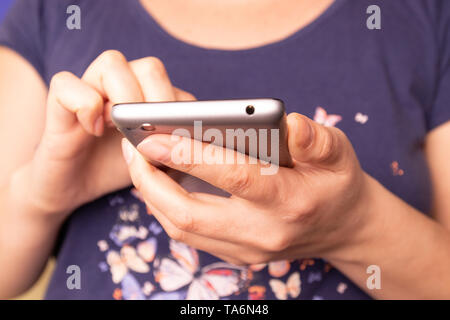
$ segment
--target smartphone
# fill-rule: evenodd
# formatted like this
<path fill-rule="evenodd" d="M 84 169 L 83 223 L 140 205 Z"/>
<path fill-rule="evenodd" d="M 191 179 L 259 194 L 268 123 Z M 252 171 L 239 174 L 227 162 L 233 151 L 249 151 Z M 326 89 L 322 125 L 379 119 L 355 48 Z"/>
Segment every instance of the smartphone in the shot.
<path fill-rule="evenodd" d="M 286 115 L 283 101 L 279 99 L 267 98 L 259 98 L 255 99 L 240 99 L 195 101 L 132 103 L 117 104 L 113 106 L 111 116 L 113 122 L 117 128 L 132 144 L 136 146 L 147 137 L 152 134 L 172 134 L 191 138 L 235 150 L 242 153 L 279 166 L 289 167 L 293 165 L 288 149 Z"/>

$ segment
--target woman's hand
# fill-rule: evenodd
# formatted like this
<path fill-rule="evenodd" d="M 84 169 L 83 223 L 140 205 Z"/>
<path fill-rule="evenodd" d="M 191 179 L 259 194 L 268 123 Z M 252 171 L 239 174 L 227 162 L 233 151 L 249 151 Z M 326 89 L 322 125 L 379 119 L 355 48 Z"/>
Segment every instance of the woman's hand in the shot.
<path fill-rule="evenodd" d="M 350 246 L 356 241 L 363 241 L 363 236 L 358 237 L 368 223 L 369 218 L 365 213 L 368 195 L 366 191 L 368 177 L 362 170 L 350 142 L 339 129 L 322 126 L 301 115 L 293 113 L 288 116 L 288 146 L 295 164 L 293 168 L 280 167 L 275 175 L 261 175 L 261 168 L 267 164 L 225 164 L 213 164 L 220 152 L 236 158 L 237 152 L 186 138 L 175 138 L 168 135 L 151 135 L 138 146 L 139 153 L 128 141 L 123 140 L 123 151 L 135 186 L 141 193 L 148 207 L 171 237 L 236 264 L 254 264 L 275 260 L 308 257 L 330 257 Z M 160 162 L 167 166 L 197 177 L 230 193 L 230 198 L 201 193 L 189 193 L 164 173 L 150 164 L 145 159 Z M 177 153 L 181 151 L 199 150 L 203 150 L 203 160 L 201 164 L 194 163 L 193 158 L 186 164 L 177 164 L 184 156 Z"/>
<path fill-rule="evenodd" d="M 45 129 L 40 143 L 31 162 L 15 175 L 16 179 L 22 175 L 27 181 L 28 188 L 27 197 L 34 207 L 39 208 L 40 212 L 56 214 L 63 213 L 67 214 L 77 207 L 110 192 L 117 190 L 131 184 L 128 171 L 121 155 L 120 143 L 121 135 L 113 126 L 110 117 L 110 109 L 113 104 L 124 102 L 167 101 L 193 99 L 193 96 L 172 86 L 163 65 L 157 58 L 151 57 L 128 62 L 119 51 L 105 51 L 87 69 L 81 79 L 68 72 L 60 72 L 53 77 L 49 88 Z"/>

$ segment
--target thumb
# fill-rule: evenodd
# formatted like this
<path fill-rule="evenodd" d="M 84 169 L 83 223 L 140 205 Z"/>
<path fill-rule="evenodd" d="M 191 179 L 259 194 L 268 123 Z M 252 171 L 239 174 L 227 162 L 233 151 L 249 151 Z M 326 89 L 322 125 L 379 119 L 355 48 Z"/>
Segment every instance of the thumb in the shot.
<path fill-rule="evenodd" d="M 290 153 L 293 159 L 299 162 L 307 163 L 311 163 L 328 166 L 335 165 L 343 160 L 349 154 L 349 150 L 352 150 L 350 143 L 343 132 L 336 128 L 323 126 L 304 116 L 297 113 L 292 113 L 287 116 L 288 132 L 288 144 Z"/>

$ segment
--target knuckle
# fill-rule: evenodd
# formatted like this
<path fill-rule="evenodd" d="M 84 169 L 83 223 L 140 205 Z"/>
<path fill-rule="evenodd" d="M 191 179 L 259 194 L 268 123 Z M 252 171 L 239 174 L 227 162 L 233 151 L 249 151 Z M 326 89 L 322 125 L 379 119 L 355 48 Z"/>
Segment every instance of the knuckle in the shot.
<path fill-rule="evenodd" d="M 139 71 L 151 74 L 156 76 L 160 75 L 164 75 L 166 74 L 166 70 L 164 65 L 162 61 L 158 58 L 153 56 L 148 57 L 144 58 L 143 62 L 143 68 Z"/>
<path fill-rule="evenodd" d="M 360 182 L 362 177 L 359 175 L 355 174 L 355 172 L 348 172 L 342 173 L 337 175 L 338 182 L 341 187 L 341 190 L 345 191 L 348 190 L 352 190 L 352 186 L 357 185 L 361 185 Z M 356 194 L 360 192 L 360 190 L 355 190 Z"/>
<path fill-rule="evenodd" d="M 100 94 L 93 89 L 87 86 L 77 89 L 80 87 L 71 85 L 71 84 L 82 81 L 69 71 L 62 71 L 57 73 L 51 78 L 50 89 L 55 95 L 59 103 L 68 110 L 74 112 L 81 110 L 95 110 L 102 107 L 104 101 Z M 62 92 L 68 93 L 70 89 L 71 99 L 64 98 L 65 94 Z M 70 103 L 70 105 L 66 104 Z"/>
<path fill-rule="evenodd" d="M 233 194 L 234 193 L 246 193 L 250 188 L 252 184 L 252 180 L 251 176 L 249 172 L 245 166 L 238 166 L 231 170 L 223 176 L 223 185 L 228 186 L 229 191 Z"/>
<path fill-rule="evenodd" d="M 99 60 L 108 67 L 114 65 L 118 63 L 123 63 L 121 62 L 127 61 L 125 57 L 120 51 L 116 50 L 106 50 L 108 51 L 104 51 L 99 57 Z"/>
<path fill-rule="evenodd" d="M 94 111 L 98 108 L 102 107 L 103 103 L 103 99 L 99 96 L 101 95 L 89 91 L 84 94 L 79 96 L 78 99 L 73 103 L 75 104 L 72 109 L 76 111 L 86 111 L 90 112 Z"/>
<path fill-rule="evenodd" d="M 181 212 L 177 213 L 174 223 L 175 227 L 180 230 L 185 232 L 189 232 L 189 233 L 194 231 L 194 220 L 193 216 L 189 210 L 182 210 Z"/>
<path fill-rule="evenodd" d="M 285 250 L 289 248 L 291 244 L 291 240 L 286 234 L 282 233 L 276 233 L 263 242 L 262 247 L 262 248 L 265 252 L 272 253 L 277 253 Z"/>
<path fill-rule="evenodd" d="M 310 217 L 316 209 L 316 205 L 314 201 L 306 198 L 302 198 L 292 203 L 292 207 L 286 211 L 286 212 L 282 217 L 283 222 L 288 224 L 295 223 L 304 223 L 308 221 Z"/>
<path fill-rule="evenodd" d="M 65 71 L 61 71 L 55 74 L 54 74 L 50 82 L 50 88 L 54 90 L 56 89 L 57 90 L 64 87 L 64 84 L 66 81 L 74 76 L 71 72 Z"/>

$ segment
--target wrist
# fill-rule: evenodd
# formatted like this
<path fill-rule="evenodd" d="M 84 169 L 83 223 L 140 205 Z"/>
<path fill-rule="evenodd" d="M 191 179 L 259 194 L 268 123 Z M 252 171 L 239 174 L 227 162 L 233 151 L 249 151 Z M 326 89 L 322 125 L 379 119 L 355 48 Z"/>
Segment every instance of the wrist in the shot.
<path fill-rule="evenodd" d="M 357 200 L 352 208 L 352 212 L 349 217 L 351 221 L 346 222 L 351 226 L 348 228 L 343 228 L 342 237 L 346 239 L 337 247 L 325 254 L 323 258 L 334 265 L 344 264 L 363 265 L 367 264 L 367 253 L 369 253 L 374 243 L 381 241 L 380 236 L 383 231 L 384 219 L 384 211 L 377 208 L 382 196 L 383 187 L 373 178 L 364 172 L 363 175 L 360 192 Z"/>
<path fill-rule="evenodd" d="M 30 163 L 18 169 L 12 176 L 7 187 L 11 206 L 16 214 L 22 218 L 35 221 L 41 221 L 52 224 L 61 224 L 70 213 L 70 210 L 61 210 L 56 208 L 52 208 L 44 203 L 39 196 L 39 195 L 34 192 L 35 189 L 32 185 L 32 167 Z"/>

